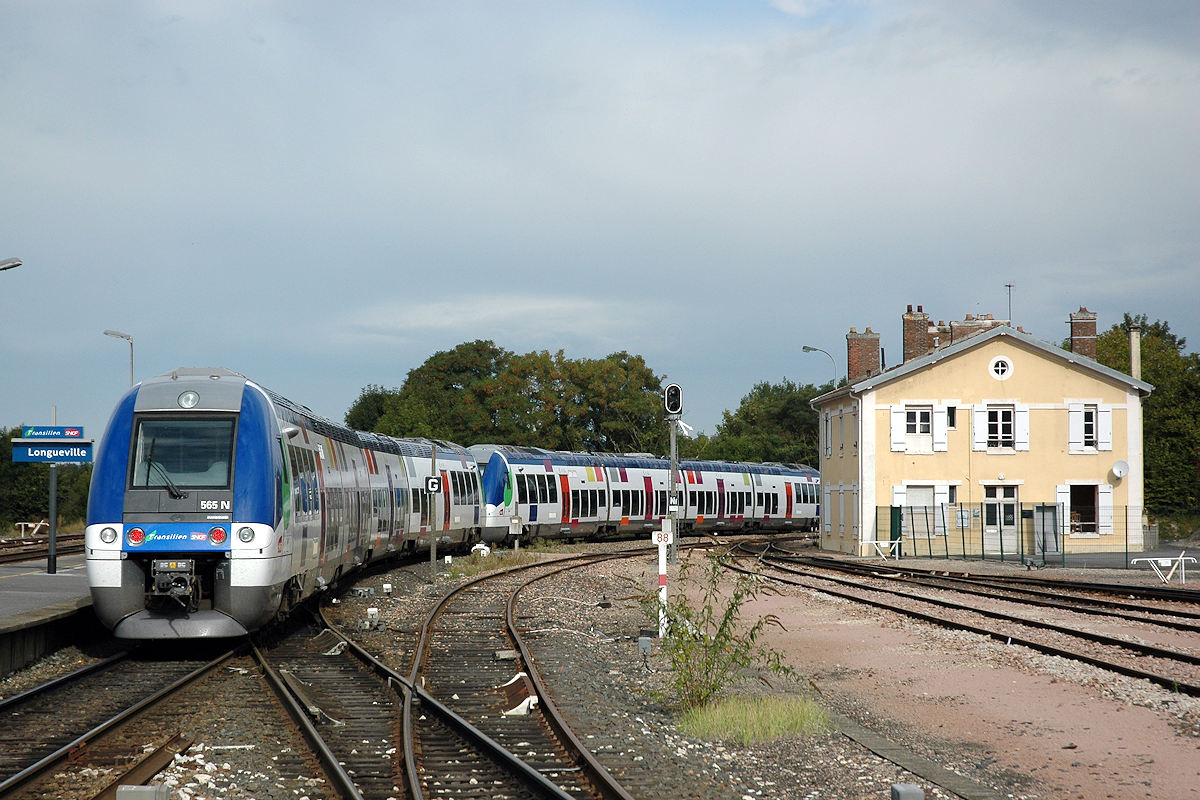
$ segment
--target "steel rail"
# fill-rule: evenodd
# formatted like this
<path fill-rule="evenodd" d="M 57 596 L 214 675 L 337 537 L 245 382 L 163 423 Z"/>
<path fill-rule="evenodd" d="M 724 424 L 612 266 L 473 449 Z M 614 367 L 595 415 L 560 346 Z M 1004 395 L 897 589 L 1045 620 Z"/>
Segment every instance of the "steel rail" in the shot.
<path fill-rule="evenodd" d="M 107 670 L 122 661 L 130 657 L 131 653 L 126 651 L 88 665 L 72 672 L 33 687 L 20 693 L 0 700 L 0 712 L 4 712 L 9 708 L 15 706 L 67 684 L 81 679 L 89 675 Z"/>
<path fill-rule="evenodd" d="M 407 744 L 411 739 L 407 734 L 411 724 L 411 698 L 417 699 L 443 722 L 480 748 L 490 757 L 514 773 L 523 784 L 542 796 L 559 800 L 577 800 L 567 792 L 451 709 L 423 688 L 397 673 L 348 637 L 328 621 L 321 608 L 320 617 L 322 624 L 346 643 L 348 650 L 390 684 L 398 685 L 408 700 L 405 704 L 406 748 L 405 761 L 410 793 L 414 799 L 426 797 L 419 784 L 417 767 Z"/>
<path fill-rule="evenodd" d="M 918 586 L 928 587 L 999 600 L 1157 625 L 1190 632 L 1200 632 L 1200 624 L 1162 617 L 1200 618 L 1200 614 L 1180 610 L 1152 608 L 1097 598 L 1071 597 L 1031 588 L 1000 584 L 983 579 L 944 576 L 911 570 L 883 571 L 876 567 L 865 568 L 858 564 L 850 564 L 843 567 L 821 565 L 820 568 L 867 577 L 878 577 Z M 777 560 L 779 556 L 763 554 L 762 558 Z M 787 563 L 805 563 L 786 556 Z"/>
<path fill-rule="evenodd" d="M 847 579 L 830 576 L 805 575 L 811 578 L 833 582 L 843 585 L 943 607 L 948 609 L 973 613 L 998 620 L 1031 626 L 1089 640 L 1101 644 L 1123 648 L 1138 654 L 1174 660 L 1200 666 L 1200 656 L 1102 634 L 1078 630 L 1056 623 L 1029 619 L 1008 613 L 981 608 L 946 599 L 918 596 L 894 589 L 862 585 Z M 794 568 L 771 564 L 775 568 L 791 574 L 804 575 Z M 770 563 L 766 558 L 763 563 Z"/>
<path fill-rule="evenodd" d="M 547 721 L 560 739 L 573 753 L 591 779 L 593 787 L 598 789 L 606 800 L 636 800 L 596 758 L 579 739 L 553 701 L 549 692 L 536 667 L 536 662 L 517 628 L 515 620 L 515 603 L 520 592 L 532 584 L 561 573 L 587 566 L 583 563 L 564 567 L 550 574 L 533 577 L 515 590 L 510 596 L 506 606 L 506 622 L 510 637 L 518 648 L 529 678 L 538 696 L 538 703 L 545 713 Z M 612 555 L 608 560 L 635 557 L 639 554 Z"/>
<path fill-rule="evenodd" d="M 1067 588 L 1079 591 L 1189 603 L 1200 603 L 1200 590 L 1170 588 L 1165 586 L 1142 586 L 1126 584 L 1097 583 L 1080 581 L 1043 578 L 1026 575 L 986 575 L 966 572 L 944 571 L 955 577 L 969 577 L 999 584 L 1028 585 L 1046 588 Z M 847 563 L 834 558 L 796 554 L 797 560 L 816 566 L 830 563 L 839 564 Z M 897 566 L 891 567 L 893 570 L 919 573 L 929 571 Z"/>
<path fill-rule="evenodd" d="M 1147 680 L 1173 691 L 1194 696 L 1200 696 L 1200 685 L 1178 680 L 1178 679 L 1115 663 L 1097 657 L 1050 645 L 1017 634 L 1005 633 L 970 623 L 950 620 L 936 615 L 911 609 L 900 608 L 880 600 L 875 600 L 828 587 L 813 585 L 780 577 L 770 576 L 772 580 L 817 591 L 858 603 L 868 605 L 935 624 L 946 628 L 969 631 L 999 641 L 1021 645 L 1044 653 L 1068 658 L 1131 677 Z M 726 562 L 726 568 L 749 575 L 761 574 Z M 1021 620 L 1022 624 L 1037 628 L 1037 623 Z M 1070 632 L 1074 637 L 1089 638 L 1084 633 Z"/>
<path fill-rule="evenodd" d="M 237 653 L 235 649 L 227 652 L 166 687 L 143 699 L 65 745 L 58 750 L 46 756 L 0 783 L 0 798 L 7 797 L 16 789 L 41 776 L 56 764 L 70 756 L 72 752 L 88 742 L 109 731 L 182 688 L 204 676 Z"/>
<path fill-rule="evenodd" d="M 304 708 L 279 674 L 272 666 L 259 648 L 253 642 L 250 646 L 253 658 L 261 666 L 270 686 L 275 692 L 313 750 L 333 787 L 340 797 L 352 800 L 363 800 L 363 796 L 350 776 L 309 718 Z"/>

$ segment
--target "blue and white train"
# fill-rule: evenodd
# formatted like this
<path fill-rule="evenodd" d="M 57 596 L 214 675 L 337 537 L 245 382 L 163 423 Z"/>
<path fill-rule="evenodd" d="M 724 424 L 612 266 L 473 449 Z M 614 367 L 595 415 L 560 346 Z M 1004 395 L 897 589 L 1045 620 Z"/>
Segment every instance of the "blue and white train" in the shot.
<path fill-rule="evenodd" d="M 288 613 L 296 604 L 364 564 L 398 553 L 427 550 L 432 546 L 467 549 L 476 541 L 538 536 L 583 537 L 656 528 L 667 513 L 668 462 L 653 457 L 596 455 L 488 445 L 464 448 L 450 442 L 396 438 L 356 431 L 328 420 L 226 369 L 179 369 L 136 385 L 120 400 L 98 445 L 89 498 L 86 534 L 86 567 L 96 615 L 121 638 L 144 639 L 242 636 Z M 680 531 L 756 527 L 773 530 L 816 528 L 819 476 L 810 467 L 686 461 L 678 465 Z"/>

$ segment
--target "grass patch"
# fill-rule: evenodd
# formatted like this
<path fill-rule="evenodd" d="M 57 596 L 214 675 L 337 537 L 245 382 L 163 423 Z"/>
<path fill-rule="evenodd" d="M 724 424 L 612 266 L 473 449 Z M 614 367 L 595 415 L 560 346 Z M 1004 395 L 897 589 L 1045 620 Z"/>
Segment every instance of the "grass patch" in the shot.
<path fill-rule="evenodd" d="M 743 745 L 759 744 L 790 736 L 813 736 L 826 732 L 830 727 L 828 716 L 823 708 L 809 699 L 796 695 L 725 698 L 684 712 L 679 721 L 679 728 L 688 735 L 701 739 L 730 741 Z"/>
<path fill-rule="evenodd" d="M 540 556 L 533 552 L 528 552 L 527 548 L 522 548 L 516 556 L 512 550 L 493 550 L 489 556 L 483 557 L 476 553 L 466 556 L 458 556 L 453 558 L 448 574 L 452 577 L 474 577 L 479 574 L 523 565 L 536 562 L 541 560 Z"/>

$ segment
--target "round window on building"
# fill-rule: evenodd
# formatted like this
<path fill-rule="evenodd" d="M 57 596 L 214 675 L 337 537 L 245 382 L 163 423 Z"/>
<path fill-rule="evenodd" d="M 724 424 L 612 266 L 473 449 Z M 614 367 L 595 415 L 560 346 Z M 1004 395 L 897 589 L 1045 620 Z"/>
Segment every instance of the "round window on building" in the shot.
<path fill-rule="evenodd" d="M 1013 363 L 1007 356 L 1000 356 L 993 359 L 990 363 L 989 368 L 989 372 L 994 379 L 1001 381 L 1007 380 L 1013 374 Z"/>

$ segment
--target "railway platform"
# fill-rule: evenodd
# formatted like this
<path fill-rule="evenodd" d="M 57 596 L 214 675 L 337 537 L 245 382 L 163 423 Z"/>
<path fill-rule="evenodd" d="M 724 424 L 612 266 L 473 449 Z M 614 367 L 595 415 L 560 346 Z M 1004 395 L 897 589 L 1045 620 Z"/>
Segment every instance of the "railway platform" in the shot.
<path fill-rule="evenodd" d="M 46 560 L 42 559 L 0 565 L 0 678 L 66 644 L 92 639 L 102 629 L 92 613 L 83 554 L 58 557 L 55 574 L 48 574 Z"/>

